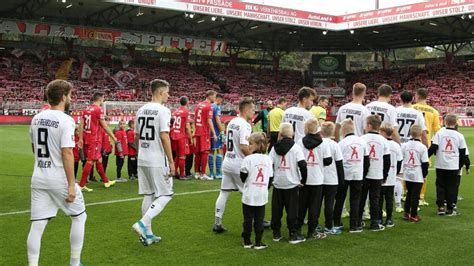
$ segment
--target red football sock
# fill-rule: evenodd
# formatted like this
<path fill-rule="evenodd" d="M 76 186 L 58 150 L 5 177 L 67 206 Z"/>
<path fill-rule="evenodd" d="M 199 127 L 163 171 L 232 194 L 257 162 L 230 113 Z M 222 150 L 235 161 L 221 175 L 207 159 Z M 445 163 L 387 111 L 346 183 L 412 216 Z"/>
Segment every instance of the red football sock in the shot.
<path fill-rule="evenodd" d="M 195 173 L 199 173 L 200 172 L 199 170 L 201 162 L 201 154 L 202 156 L 201 152 L 197 152 L 195 155 L 194 166 Z"/>
<path fill-rule="evenodd" d="M 88 162 L 86 162 L 85 166 L 83 168 L 82 174 L 80 182 L 80 187 L 84 187 L 87 181 L 87 177 L 88 177 L 91 171 L 93 166 L 92 163 Z"/>
<path fill-rule="evenodd" d="M 206 174 L 206 170 L 208 162 L 208 155 L 209 153 L 207 152 L 203 152 L 205 153 L 201 153 L 200 163 L 201 167 L 201 174 L 204 175 Z"/>
<path fill-rule="evenodd" d="M 109 180 L 106 175 L 103 168 L 102 162 L 96 162 L 96 168 L 99 174 L 100 175 L 103 182 L 104 183 L 108 183 L 109 181 Z"/>
<path fill-rule="evenodd" d="M 180 176 L 183 177 L 185 176 L 185 158 L 178 157 L 178 165 Z"/>

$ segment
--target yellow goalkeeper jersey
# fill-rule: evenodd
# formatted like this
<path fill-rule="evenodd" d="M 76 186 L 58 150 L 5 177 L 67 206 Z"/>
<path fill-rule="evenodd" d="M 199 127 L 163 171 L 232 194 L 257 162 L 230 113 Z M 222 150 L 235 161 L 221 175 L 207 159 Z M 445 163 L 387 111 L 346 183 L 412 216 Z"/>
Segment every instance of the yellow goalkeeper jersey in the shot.
<path fill-rule="evenodd" d="M 319 119 L 326 121 L 327 117 L 326 109 L 321 106 L 313 106 L 310 110 L 318 121 L 319 123 Z"/>
<path fill-rule="evenodd" d="M 415 104 L 411 106 L 413 107 L 413 108 L 419 111 L 423 114 L 428 132 L 427 137 L 428 135 L 428 141 L 429 145 L 431 144 L 431 140 L 434 135 L 440 128 L 440 123 L 439 112 L 434 108 L 428 105 L 424 104 Z"/>

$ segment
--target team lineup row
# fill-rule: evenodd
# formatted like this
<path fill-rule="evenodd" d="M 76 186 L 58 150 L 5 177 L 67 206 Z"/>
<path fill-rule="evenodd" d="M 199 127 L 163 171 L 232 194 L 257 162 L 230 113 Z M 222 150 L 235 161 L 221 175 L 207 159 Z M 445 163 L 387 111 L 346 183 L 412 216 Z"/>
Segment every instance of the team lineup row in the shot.
<path fill-rule="evenodd" d="M 420 187 L 427 172 L 428 155 L 434 154 L 438 157 L 436 167 L 445 183 L 440 185 L 444 193 L 438 193 L 439 208 L 443 208 L 446 199 L 448 214 L 453 214 L 454 201 L 452 196 L 458 189 L 450 184 L 454 171 L 456 180 L 460 168 L 468 162 L 464 138 L 453 127 L 453 116 L 446 117 L 446 135 L 435 136 L 429 150 L 420 141 L 426 133 L 424 127 L 413 122 L 409 131 L 414 140 L 405 141 L 398 154 L 390 153 L 391 142 L 385 139 L 393 136 L 394 126 L 385 122 L 387 115 L 375 115 L 354 109 L 341 109 L 340 113 L 350 117 L 338 117 L 335 126 L 329 122 L 320 124 L 309 111 L 316 94 L 314 90 L 304 87 L 298 92 L 299 106 L 289 108 L 281 114 L 278 136 L 270 133 L 270 142 L 273 147 L 267 156 L 267 138 L 260 133 L 253 133 L 249 122 L 256 111 L 252 99 L 244 98 L 239 102 L 239 115 L 230 121 L 226 130 L 226 150 L 222 168 L 221 191 L 216 202 L 214 233 L 225 232 L 222 221 L 226 203 L 231 191 L 241 190 L 244 216 L 244 247 L 254 247 L 260 249 L 267 247 L 262 241 L 264 208 L 267 201 L 269 184 L 273 184 L 271 225 L 275 242 L 280 240 L 283 209 L 287 211 L 287 223 L 290 243 L 295 244 L 306 240 L 301 234 L 302 221 L 308 216 L 308 238 L 323 238 L 325 234 L 317 231 L 317 220 L 324 197 L 327 232 L 334 233 L 342 228 L 340 214 L 348 188 L 350 188 L 350 231 L 356 233 L 362 230 L 361 213 L 368 193 L 370 204 L 371 230 L 383 230 L 379 200 L 382 193 L 393 200 L 393 191 L 382 187 L 392 187 L 389 182 L 401 170 L 407 185 L 407 200 L 405 204 L 405 218 L 415 222 L 421 220 L 416 212 Z M 74 138 L 75 123 L 73 119 L 63 112 L 70 106 L 72 85 L 66 81 L 56 80 L 48 84 L 46 92 L 51 109 L 43 111 L 34 117 L 30 129 L 36 163 L 32 178 L 31 230 L 27 240 L 29 265 L 38 265 L 41 238 L 48 220 L 56 215 L 58 208 L 71 216 L 71 265 L 79 265 L 83 242 L 86 217 L 84 200 L 80 188 L 75 182 L 73 149 L 76 145 Z M 176 172 L 170 134 L 171 111 L 164 106 L 169 96 L 170 85 L 165 80 L 153 80 L 150 84 L 152 96 L 151 102 L 140 108 L 135 121 L 139 192 L 144 197 L 142 205 L 142 217 L 133 226 L 143 244 L 149 245 L 162 240 L 152 232 L 152 221 L 165 207 L 173 196 L 173 178 Z M 97 152 L 97 137 L 90 135 L 92 126 L 104 127 L 103 114 L 99 109 L 88 117 L 83 116 L 78 143 L 85 148 L 88 161 L 101 162 Z M 215 141 L 218 137 L 206 121 L 195 116 L 195 124 L 208 125 L 196 139 L 194 144 L 204 154 L 209 150 L 211 135 Z M 359 83 L 354 86 L 354 100 L 365 93 L 365 86 Z M 255 246 L 250 241 L 252 223 L 255 229 L 256 237 Z M 208 92 L 208 105 L 216 93 Z M 106 128 L 107 134 L 116 142 L 115 136 Z M 269 124 L 274 123 L 272 114 L 268 114 Z M 338 144 L 340 130 L 344 137 Z M 387 212 L 386 226 L 390 226 L 389 217 Z M 439 164 L 441 158 L 446 158 L 445 164 Z M 53 121 L 48 123 L 38 121 Z"/>

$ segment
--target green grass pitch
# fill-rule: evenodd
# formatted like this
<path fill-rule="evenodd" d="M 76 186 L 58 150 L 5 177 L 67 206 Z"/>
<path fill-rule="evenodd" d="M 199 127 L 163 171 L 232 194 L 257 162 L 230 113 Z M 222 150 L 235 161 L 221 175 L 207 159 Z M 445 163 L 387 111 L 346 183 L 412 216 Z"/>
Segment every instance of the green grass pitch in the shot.
<path fill-rule="evenodd" d="M 264 240 L 271 247 L 261 251 L 242 249 L 241 244 L 242 217 L 240 194 L 236 193 L 229 199 L 224 218 L 224 224 L 229 231 L 221 235 L 215 235 L 210 231 L 214 220 L 214 206 L 218 193 L 219 181 L 175 181 L 174 189 L 177 194 L 159 217 L 153 223 L 154 232 L 163 238 L 162 242 L 149 247 L 143 247 L 130 227 L 140 216 L 141 199 L 137 196 L 137 182 L 121 183 L 107 190 L 96 183 L 90 185 L 95 192 L 85 194 L 88 215 L 82 261 L 86 265 L 227 264 L 347 264 L 355 265 L 368 264 L 472 265 L 474 260 L 474 182 L 471 176 L 463 176 L 460 193 L 465 199 L 457 204 L 462 215 L 455 217 L 436 217 L 434 203 L 435 199 L 434 170 L 430 169 L 427 200 L 431 205 L 421 209 L 422 222 L 418 224 L 403 222 L 400 214 L 394 214 L 396 226 L 379 233 L 366 230 L 361 234 L 351 235 L 346 231 L 341 235 L 318 241 L 311 241 L 293 246 L 286 242 L 274 243 L 271 239 L 271 231 L 265 231 Z M 28 211 L 30 207 L 30 180 L 33 164 L 27 126 L 0 126 L 0 265 L 25 265 L 27 261 L 26 242 L 30 224 Z M 50 221 L 43 237 L 40 262 L 44 265 L 67 265 L 69 261 L 69 236 L 70 220 L 59 211 L 58 217 Z M 460 131 L 465 134 L 470 150 L 474 152 L 474 128 L 464 128 Z M 115 178 L 115 159 L 112 155 L 107 172 L 110 177 Z M 267 217 L 270 217 L 270 206 L 267 204 Z M 284 236 L 287 240 L 287 233 L 284 229 Z"/>

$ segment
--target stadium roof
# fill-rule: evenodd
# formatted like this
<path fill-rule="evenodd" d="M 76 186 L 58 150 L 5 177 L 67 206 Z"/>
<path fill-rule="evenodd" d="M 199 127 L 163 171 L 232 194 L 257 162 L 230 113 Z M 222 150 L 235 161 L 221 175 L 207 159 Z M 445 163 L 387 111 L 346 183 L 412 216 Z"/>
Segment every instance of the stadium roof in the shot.
<path fill-rule="evenodd" d="M 474 0 L 433 0 L 429 2 L 365 12 L 335 16 L 248 3 L 235 0 L 118 0 L 111 2 L 90 0 L 48 0 L 3 0 L 0 9 L 0 20 L 5 19 L 27 20 L 68 25 L 76 25 L 152 33 L 173 34 L 184 36 L 224 40 L 231 43 L 233 47 L 252 48 L 259 48 L 277 52 L 282 51 L 362 51 L 375 50 L 380 51 L 389 49 L 457 43 L 471 43 L 474 39 Z"/>

